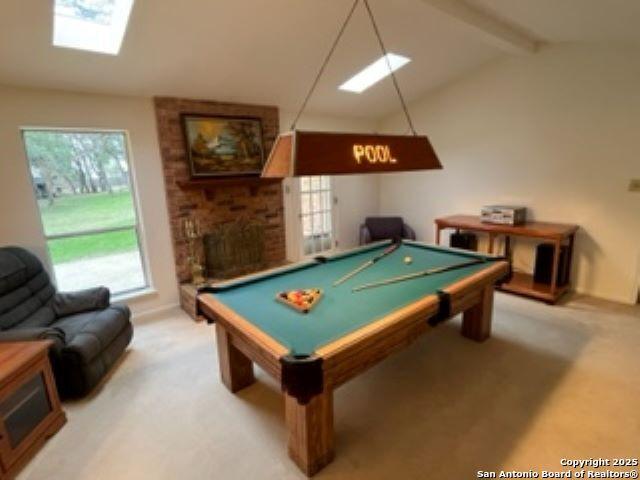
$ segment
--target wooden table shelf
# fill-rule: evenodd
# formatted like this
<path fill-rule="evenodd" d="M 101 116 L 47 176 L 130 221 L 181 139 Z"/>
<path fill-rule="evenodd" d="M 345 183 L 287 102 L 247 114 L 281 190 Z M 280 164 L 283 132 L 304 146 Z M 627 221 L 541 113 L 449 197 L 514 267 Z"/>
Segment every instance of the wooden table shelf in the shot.
<path fill-rule="evenodd" d="M 440 243 L 442 230 L 447 229 L 484 233 L 488 235 L 488 253 L 494 253 L 496 237 L 505 236 L 505 256 L 511 258 L 511 236 L 516 236 L 530 238 L 548 242 L 554 244 L 554 254 L 551 279 L 551 284 L 535 283 L 532 273 L 514 272 L 509 281 L 502 284 L 497 288 L 503 291 L 538 299 L 550 303 L 555 303 L 569 288 L 569 282 L 563 285 L 557 283 L 560 258 L 560 250 L 564 244 L 568 247 L 567 270 L 571 272 L 571 264 L 575 234 L 578 229 L 578 225 L 543 222 L 528 222 L 522 225 L 501 225 L 482 222 L 479 216 L 465 215 L 454 215 L 436 219 L 436 244 Z"/>
<path fill-rule="evenodd" d="M 556 291 L 552 293 L 551 285 L 542 283 L 535 283 L 533 275 L 523 272 L 513 272 L 509 281 L 498 286 L 497 288 L 502 291 L 537 298 L 544 301 L 553 303 L 568 290 L 568 284 L 556 287 Z"/>

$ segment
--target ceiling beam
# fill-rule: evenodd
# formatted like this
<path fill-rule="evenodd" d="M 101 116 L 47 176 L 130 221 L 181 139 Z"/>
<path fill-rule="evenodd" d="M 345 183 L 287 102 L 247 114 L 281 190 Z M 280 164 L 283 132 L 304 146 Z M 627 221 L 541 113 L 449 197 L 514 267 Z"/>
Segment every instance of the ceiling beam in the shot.
<path fill-rule="evenodd" d="M 469 4 L 464 0 L 421 0 L 425 3 L 445 13 L 472 28 L 486 39 L 490 43 L 497 47 L 510 53 L 527 54 L 535 53 L 540 45 L 540 41 L 525 33 L 518 28 L 494 16 L 487 12 Z"/>

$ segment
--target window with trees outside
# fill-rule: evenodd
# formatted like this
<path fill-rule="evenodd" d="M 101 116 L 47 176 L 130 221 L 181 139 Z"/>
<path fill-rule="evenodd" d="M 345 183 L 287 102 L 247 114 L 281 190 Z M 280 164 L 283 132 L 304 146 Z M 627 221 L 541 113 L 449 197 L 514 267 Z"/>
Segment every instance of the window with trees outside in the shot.
<path fill-rule="evenodd" d="M 24 143 L 48 249 L 58 289 L 64 291 L 83 289 L 103 285 L 109 288 L 113 294 L 122 294 L 147 287 L 147 278 L 144 266 L 135 196 L 131 179 L 127 136 L 124 131 L 29 130 L 23 130 Z"/>
<path fill-rule="evenodd" d="M 309 176 L 300 178 L 300 187 L 301 205 L 300 216 L 302 225 L 303 255 L 313 255 L 333 249 L 334 245 L 332 204 L 333 204 L 330 176 Z"/>

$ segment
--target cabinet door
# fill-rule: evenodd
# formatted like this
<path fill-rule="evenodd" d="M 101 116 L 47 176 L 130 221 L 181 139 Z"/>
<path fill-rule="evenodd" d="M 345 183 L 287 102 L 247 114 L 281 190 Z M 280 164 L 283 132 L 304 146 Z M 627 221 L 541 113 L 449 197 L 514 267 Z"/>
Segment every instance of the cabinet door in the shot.
<path fill-rule="evenodd" d="M 0 414 L 8 437 L 8 441 L 11 449 L 16 449 L 20 444 L 47 416 L 52 410 L 47 395 L 45 383 L 42 373 L 38 372 L 22 384 L 5 398 L 0 401 Z"/>
<path fill-rule="evenodd" d="M 23 372 L 12 382 L 0 391 L 0 433 L 3 437 L 0 441 L 0 452 L 5 469 L 11 468 L 14 463 L 31 445 L 42 433 L 53 416 L 54 408 L 50 402 L 44 368 L 46 359 L 44 359 Z"/>

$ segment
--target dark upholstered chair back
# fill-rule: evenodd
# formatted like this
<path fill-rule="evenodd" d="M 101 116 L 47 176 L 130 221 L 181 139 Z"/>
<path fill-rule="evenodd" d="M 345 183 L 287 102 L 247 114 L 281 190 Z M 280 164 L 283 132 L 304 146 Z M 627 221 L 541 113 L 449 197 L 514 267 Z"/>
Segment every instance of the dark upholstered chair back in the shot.
<path fill-rule="evenodd" d="M 51 304 L 56 290 L 51 283 L 48 275 L 39 259 L 28 251 L 18 247 L 1 247 L 0 252 L 0 330 L 7 330 L 19 324 L 23 327 L 42 327 L 50 325 L 54 321 L 55 317 Z"/>
<path fill-rule="evenodd" d="M 364 223 L 360 227 L 360 244 L 363 245 L 372 242 L 390 239 L 404 239 L 415 240 L 416 236 L 415 231 L 403 221 L 402 217 L 367 217 Z"/>
<path fill-rule="evenodd" d="M 404 223 L 402 217 L 367 217 L 365 220 L 365 224 L 369 231 L 371 237 L 371 241 L 374 241 L 387 239 L 402 238 L 403 232 L 403 227 Z"/>

